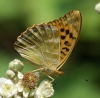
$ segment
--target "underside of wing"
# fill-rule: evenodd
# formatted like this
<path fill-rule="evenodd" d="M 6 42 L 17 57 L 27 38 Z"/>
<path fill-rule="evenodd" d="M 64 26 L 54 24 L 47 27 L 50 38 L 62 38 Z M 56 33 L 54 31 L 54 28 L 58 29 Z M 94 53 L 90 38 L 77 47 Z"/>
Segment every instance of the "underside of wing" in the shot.
<path fill-rule="evenodd" d="M 47 67 L 47 69 L 51 67 L 51 69 L 56 69 L 56 67 L 60 64 L 60 51 L 59 53 L 60 49 L 60 41 L 58 33 L 58 29 L 54 26 L 50 26 L 52 25 L 41 23 L 43 24 L 38 25 L 34 25 L 34 26 L 29 28 L 18 37 L 17 40 L 14 45 L 15 49 L 19 52 L 21 56 L 35 64 L 37 68 L 38 67 L 41 68 L 41 67 L 46 69 Z M 57 66 L 53 66 L 56 65 L 57 65 Z"/>
<path fill-rule="evenodd" d="M 54 21 L 48 23 L 48 24 L 53 25 L 57 27 L 59 32 L 58 32 L 60 35 L 60 63 L 58 67 L 57 66 L 57 70 L 59 70 L 65 62 L 69 56 L 72 51 L 72 50 L 76 43 L 79 37 L 81 28 L 82 20 L 82 18 L 80 12 L 75 10 L 72 10 L 63 17 L 59 18 L 58 20 L 54 20 Z"/>

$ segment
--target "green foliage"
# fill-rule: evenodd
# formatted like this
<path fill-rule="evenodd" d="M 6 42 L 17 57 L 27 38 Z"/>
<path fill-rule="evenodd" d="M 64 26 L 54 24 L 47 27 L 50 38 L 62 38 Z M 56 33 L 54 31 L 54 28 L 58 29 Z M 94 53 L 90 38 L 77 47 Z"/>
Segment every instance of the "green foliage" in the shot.
<path fill-rule="evenodd" d="M 62 16 L 71 10 L 78 10 L 81 12 L 82 16 L 82 29 L 79 41 L 76 46 L 68 60 L 63 69 L 68 69 L 82 67 L 82 69 L 80 70 L 70 70 L 62 76 L 60 76 L 55 80 L 54 84 L 57 84 L 54 86 L 55 90 L 55 94 L 53 98 L 99 98 L 100 96 L 100 75 L 99 71 L 100 67 L 100 51 L 99 53 L 100 47 L 100 16 L 94 9 L 96 3 L 98 3 L 99 2 L 83 0 L 85 1 L 77 0 L 0 0 L 0 51 L 0 64 L 1 68 L 0 73 L 1 78 L 5 73 L 7 68 L 10 61 L 16 58 L 18 59 L 21 58 L 18 53 L 14 50 L 13 45 L 18 35 L 22 32 L 26 30 L 26 28 L 31 26 L 34 24 L 38 24 L 44 22 L 48 22 L 52 20 L 56 19 Z M 26 70 L 30 70 L 34 67 L 33 66 L 26 63 Z M 89 81 L 88 83 L 84 80 L 86 77 Z M 72 75 L 68 74 L 71 73 Z"/>

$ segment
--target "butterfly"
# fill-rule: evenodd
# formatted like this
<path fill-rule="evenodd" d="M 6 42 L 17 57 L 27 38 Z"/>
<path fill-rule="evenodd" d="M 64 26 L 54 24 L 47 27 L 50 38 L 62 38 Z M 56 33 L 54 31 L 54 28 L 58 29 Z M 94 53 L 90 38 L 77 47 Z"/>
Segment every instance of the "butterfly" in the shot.
<path fill-rule="evenodd" d="M 28 60 L 34 64 L 37 68 L 37 69 L 41 69 L 42 73 L 43 72 L 48 76 L 52 75 L 53 74 L 63 74 L 63 71 L 60 70 L 62 66 L 63 66 L 65 62 L 68 58 L 74 47 L 79 38 L 82 22 L 82 17 L 80 12 L 76 10 L 73 10 L 69 12 L 62 17 L 53 21 L 47 23 L 43 23 L 36 25 L 31 26 L 33 27 L 26 28 L 28 29 L 24 32 L 19 36 L 18 36 L 17 40 L 14 44 L 14 47 L 22 57 Z"/>

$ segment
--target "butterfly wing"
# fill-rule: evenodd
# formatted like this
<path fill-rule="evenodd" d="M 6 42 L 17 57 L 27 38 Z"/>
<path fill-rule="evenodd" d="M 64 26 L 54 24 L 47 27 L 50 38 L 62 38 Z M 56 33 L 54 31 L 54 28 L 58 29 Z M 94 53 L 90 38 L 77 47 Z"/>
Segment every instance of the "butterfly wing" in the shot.
<path fill-rule="evenodd" d="M 78 11 L 73 10 L 68 13 L 63 17 L 62 17 L 57 20 L 52 21 L 46 24 L 34 25 L 33 27 L 29 28 L 17 38 L 17 40 L 14 45 L 15 45 L 15 49 L 20 53 L 20 55 L 33 63 L 37 64 L 36 65 L 36 67 L 41 67 L 47 69 L 49 68 L 51 70 L 59 70 L 65 62 L 69 56 L 79 37 L 81 26 L 81 20 L 82 20 L 80 12 Z"/>
<path fill-rule="evenodd" d="M 33 27 L 29 28 L 17 38 L 17 40 L 14 45 L 15 49 L 19 52 L 21 56 L 30 61 L 36 65 L 36 67 L 42 68 L 41 67 L 46 69 L 51 68 L 51 70 L 56 69 L 57 65 L 59 65 L 60 61 L 60 51 L 59 53 L 60 49 L 60 41 L 58 33 L 58 31 L 57 27 L 49 25 L 50 24 L 43 24 L 45 23 L 38 25 L 34 25 Z"/>
<path fill-rule="evenodd" d="M 58 19 L 59 20 L 55 20 L 53 21 L 48 23 L 48 24 L 53 25 L 57 27 L 60 35 L 60 63 L 57 68 L 57 70 L 59 70 L 65 62 L 69 56 L 72 51 L 72 50 L 76 43 L 79 37 L 81 28 L 82 20 L 82 18 L 80 12 L 75 10 L 70 11 L 69 13 L 65 14 L 65 16 Z"/>

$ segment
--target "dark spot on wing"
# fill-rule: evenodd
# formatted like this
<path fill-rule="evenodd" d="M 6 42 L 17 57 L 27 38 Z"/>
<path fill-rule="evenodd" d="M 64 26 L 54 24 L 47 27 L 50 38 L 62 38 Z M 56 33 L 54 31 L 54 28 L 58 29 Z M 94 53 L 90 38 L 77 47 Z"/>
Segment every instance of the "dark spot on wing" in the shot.
<path fill-rule="evenodd" d="M 66 30 L 66 35 L 70 34 L 69 33 L 69 30 Z"/>
<path fill-rule="evenodd" d="M 64 32 L 64 28 L 61 28 L 60 31 L 63 32 Z"/>
<path fill-rule="evenodd" d="M 73 38 L 73 36 L 71 32 L 69 36 L 71 37 L 69 38 Z"/>
<path fill-rule="evenodd" d="M 65 49 L 67 53 L 69 50 L 67 47 L 65 47 L 61 49 Z"/>
<path fill-rule="evenodd" d="M 40 24 L 42 25 L 39 26 L 41 30 L 45 30 L 44 25 Z"/>
<path fill-rule="evenodd" d="M 77 38 L 72 36 L 74 35 L 71 33 L 69 35 L 70 38 L 75 39 Z"/>
<path fill-rule="evenodd" d="M 66 36 L 62 36 L 61 34 L 61 39 L 65 39 Z"/>
<path fill-rule="evenodd" d="M 59 51 L 62 53 L 60 54 L 66 55 L 63 51 Z"/>
<path fill-rule="evenodd" d="M 71 46 L 71 44 L 67 41 L 66 41 L 63 43 L 67 46 Z"/>
<path fill-rule="evenodd" d="M 35 27 L 32 28 L 34 32 L 38 32 L 37 28 Z"/>

